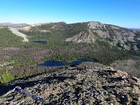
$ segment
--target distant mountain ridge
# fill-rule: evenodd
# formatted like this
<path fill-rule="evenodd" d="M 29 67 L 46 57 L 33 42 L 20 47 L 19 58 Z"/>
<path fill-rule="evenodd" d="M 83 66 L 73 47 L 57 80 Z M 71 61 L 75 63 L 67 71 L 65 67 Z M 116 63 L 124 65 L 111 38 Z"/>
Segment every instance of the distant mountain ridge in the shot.
<path fill-rule="evenodd" d="M 48 23 L 39 24 L 31 25 L 29 29 L 26 31 L 32 31 L 32 32 L 36 30 L 37 31 L 48 32 L 52 32 L 49 30 L 55 30 L 61 32 L 65 32 L 65 33 L 67 36 L 65 40 L 66 42 L 81 43 L 97 43 L 97 42 L 101 44 L 102 43 L 112 46 L 115 46 L 121 49 L 128 50 L 128 51 L 133 50 L 137 51 L 138 50 L 140 49 L 140 31 L 135 29 L 130 29 L 114 25 L 110 24 L 107 24 L 96 21 L 91 21 L 89 22 L 84 22 L 74 23 L 68 24 L 64 22 Z"/>
<path fill-rule="evenodd" d="M 64 22 L 50 23 L 35 24 L 31 25 L 24 23 L 17 24 L 9 23 L 0 23 L 0 27 L 10 27 L 17 28 L 21 30 L 28 31 L 32 31 L 35 29 L 37 30 L 35 31 L 46 32 L 51 32 L 50 30 L 62 31 L 66 33 L 69 37 L 68 36 L 65 40 L 66 42 L 81 43 L 95 43 L 97 42 L 109 44 L 111 46 L 116 46 L 119 48 L 127 50 L 134 50 L 136 51 L 140 49 L 140 30 L 135 28 L 126 28 L 114 25 L 101 23 L 102 22 L 93 21 L 89 21 L 91 22 L 84 22 L 68 24 Z"/>
<path fill-rule="evenodd" d="M 134 30 L 140 30 L 140 28 L 129 28 L 127 29 Z"/>
<path fill-rule="evenodd" d="M 69 37 L 65 40 L 68 42 L 79 43 L 93 43 L 93 44 L 98 42 L 99 44 L 103 43 L 107 45 L 110 45 L 110 47 L 115 46 L 121 49 L 128 50 L 128 51 L 133 50 L 137 51 L 138 50 L 140 49 L 140 34 L 139 30 L 134 30 L 118 26 L 109 24 L 105 24 L 100 22 L 94 21 L 89 21 L 91 22 L 86 22 L 76 23 L 68 24 L 64 22 L 53 23 L 43 24 L 39 26 L 35 27 L 38 28 L 42 28 L 48 30 L 55 30 L 62 31 L 67 33 Z"/>
<path fill-rule="evenodd" d="M 22 27 L 29 26 L 29 24 L 23 23 L 16 24 L 8 22 L 4 23 L 0 23 L 0 27 L 12 27 L 17 28 Z"/>

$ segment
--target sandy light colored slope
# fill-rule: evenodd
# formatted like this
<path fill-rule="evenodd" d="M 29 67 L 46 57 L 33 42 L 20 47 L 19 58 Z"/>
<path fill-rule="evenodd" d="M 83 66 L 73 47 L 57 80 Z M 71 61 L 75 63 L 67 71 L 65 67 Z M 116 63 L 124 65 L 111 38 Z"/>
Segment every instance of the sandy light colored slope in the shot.
<path fill-rule="evenodd" d="M 18 29 L 10 27 L 11 28 L 9 28 L 12 33 L 18 36 L 23 38 L 23 42 L 29 42 L 29 39 L 26 37 L 28 36 L 18 31 Z"/>

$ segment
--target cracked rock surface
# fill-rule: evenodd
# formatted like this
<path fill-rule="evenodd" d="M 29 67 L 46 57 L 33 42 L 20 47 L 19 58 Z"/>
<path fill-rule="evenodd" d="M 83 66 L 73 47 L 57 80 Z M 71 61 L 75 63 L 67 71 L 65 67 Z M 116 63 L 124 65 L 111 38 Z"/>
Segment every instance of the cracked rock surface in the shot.
<path fill-rule="evenodd" d="M 1 86 L 0 88 L 6 88 L 12 86 L 21 86 L 21 88 L 32 94 L 36 95 L 43 98 L 46 102 L 41 102 L 33 100 L 32 97 L 27 96 L 23 94 L 21 94 L 15 91 L 10 93 L 11 94 L 6 95 L 5 96 L 6 92 L 0 96 L 0 105 L 35 105 L 33 104 L 41 105 L 45 104 L 46 105 L 139 105 L 140 103 L 140 81 L 138 78 L 130 76 L 125 72 L 120 71 L 122 70 L 117 70 L 107 66 L 97 63 L 95 63 L 87 62 L 82 64 L 74 66 L 70 66 L 57 68 L 49 73 L 45 73 L 31 78 L 29 78 L 26 80 L 19 80 L 15 81 L 12 83 L 5 86 Z M 10 91 L 9 89 L 7 92 Z"/>

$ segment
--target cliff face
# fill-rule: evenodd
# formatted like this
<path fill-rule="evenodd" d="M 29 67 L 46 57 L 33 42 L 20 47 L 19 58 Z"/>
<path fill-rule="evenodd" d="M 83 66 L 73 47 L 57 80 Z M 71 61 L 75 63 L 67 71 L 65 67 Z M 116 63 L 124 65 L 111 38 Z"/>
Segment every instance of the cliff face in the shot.
<path fill-rule="evenodd" d="M 84 42 L 88 43 L 92 43 L 96 42 L 96 40 L 104 41 L 108 43 L 112 46 L 112 45 L 115 46 L 119 46 L 117 47 L 122 48 L 126 50 L 138 50 L 139 48 L 139 39 L 138 30 L 136 31 L 135 29 L 135 31 L 124 28 L 117 26 L 113 25 L 105 24 L 98 22 L 88 22 L 86 23 L 87 25 L 87 31 L 85 33 L 81 32 L 78 34 L 70 38 L 66 39 L 66 41 L 69 41 L 77 43 Z"/>
<path fill-rule="evenodd" d="M 94 41 L 95 40 L 93 35 L 90 35 L 93 33 L 80 32 L 79 34 L 74 36 L 71 38 L 66 39 L 66 41 L 71 41 L 77 43 L 83 42 L 88 43 L 93 43 Z"/>
<path fill-rule="evenodd" d="M 140 103 L 140 81 L 138 78 L 130 76 L 125 72 L 119 71 L 121 70 L 116 70 L 110 67 L 105 66 L 97 63 L 92 63 L 88 62 L 80 65 L 68 67 L 56 68 L 56 70 L 51 71 L 47 71 L 51 73 L 48 73 L 44 74 L 25 80 L 18 80 L 6 86 L 19 86 L 23 89 L 31 94 L 33 94 L 34 98 L 38 96 L 41 97 L 37 101 L 33 101 L 33 99 L 29 96 L 23 95 L 21 91 L 16 91 L 10 92 L 6 94 L 1 96 L 0 101 L 0 103 L 5 105 L 7 103 L 11 105 L 15 104 L 16 105 L 22 104 L 26 105 L 38 103 L 42 104 L 41 99 L 46 101 L 43 101 L 43 104 L 56 105 L 84 105 L 86 104 L 93 105 L 139 105 Z"/>

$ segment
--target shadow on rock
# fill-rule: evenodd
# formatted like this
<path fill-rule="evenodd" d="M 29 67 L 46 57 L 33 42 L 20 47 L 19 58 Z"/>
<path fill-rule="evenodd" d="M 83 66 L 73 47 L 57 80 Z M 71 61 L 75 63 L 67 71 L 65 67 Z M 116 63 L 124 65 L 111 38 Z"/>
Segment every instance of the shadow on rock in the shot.
<path fill-rule="evenodd" d="M 24 89 L 24 88 L 33 86 L 39 83 L 42 84 L 46 83 L 50 84 L 54 82 L 54 81 L 57 82 L 63 82 L 65 80 L 70 79 L 74 79 L 75 77 L 70 76 L 72 77 L 62 76 L 55 76 L 53 77 L 46 77 L 45 79 L 34 81 L 25 82 L 19 83 L 13 83 L 6 85 L 0 85 L 0 96 L 1 96 L 6 93 L 10 90 L 16 87 L 17 86 L 19 86 Z"/>

